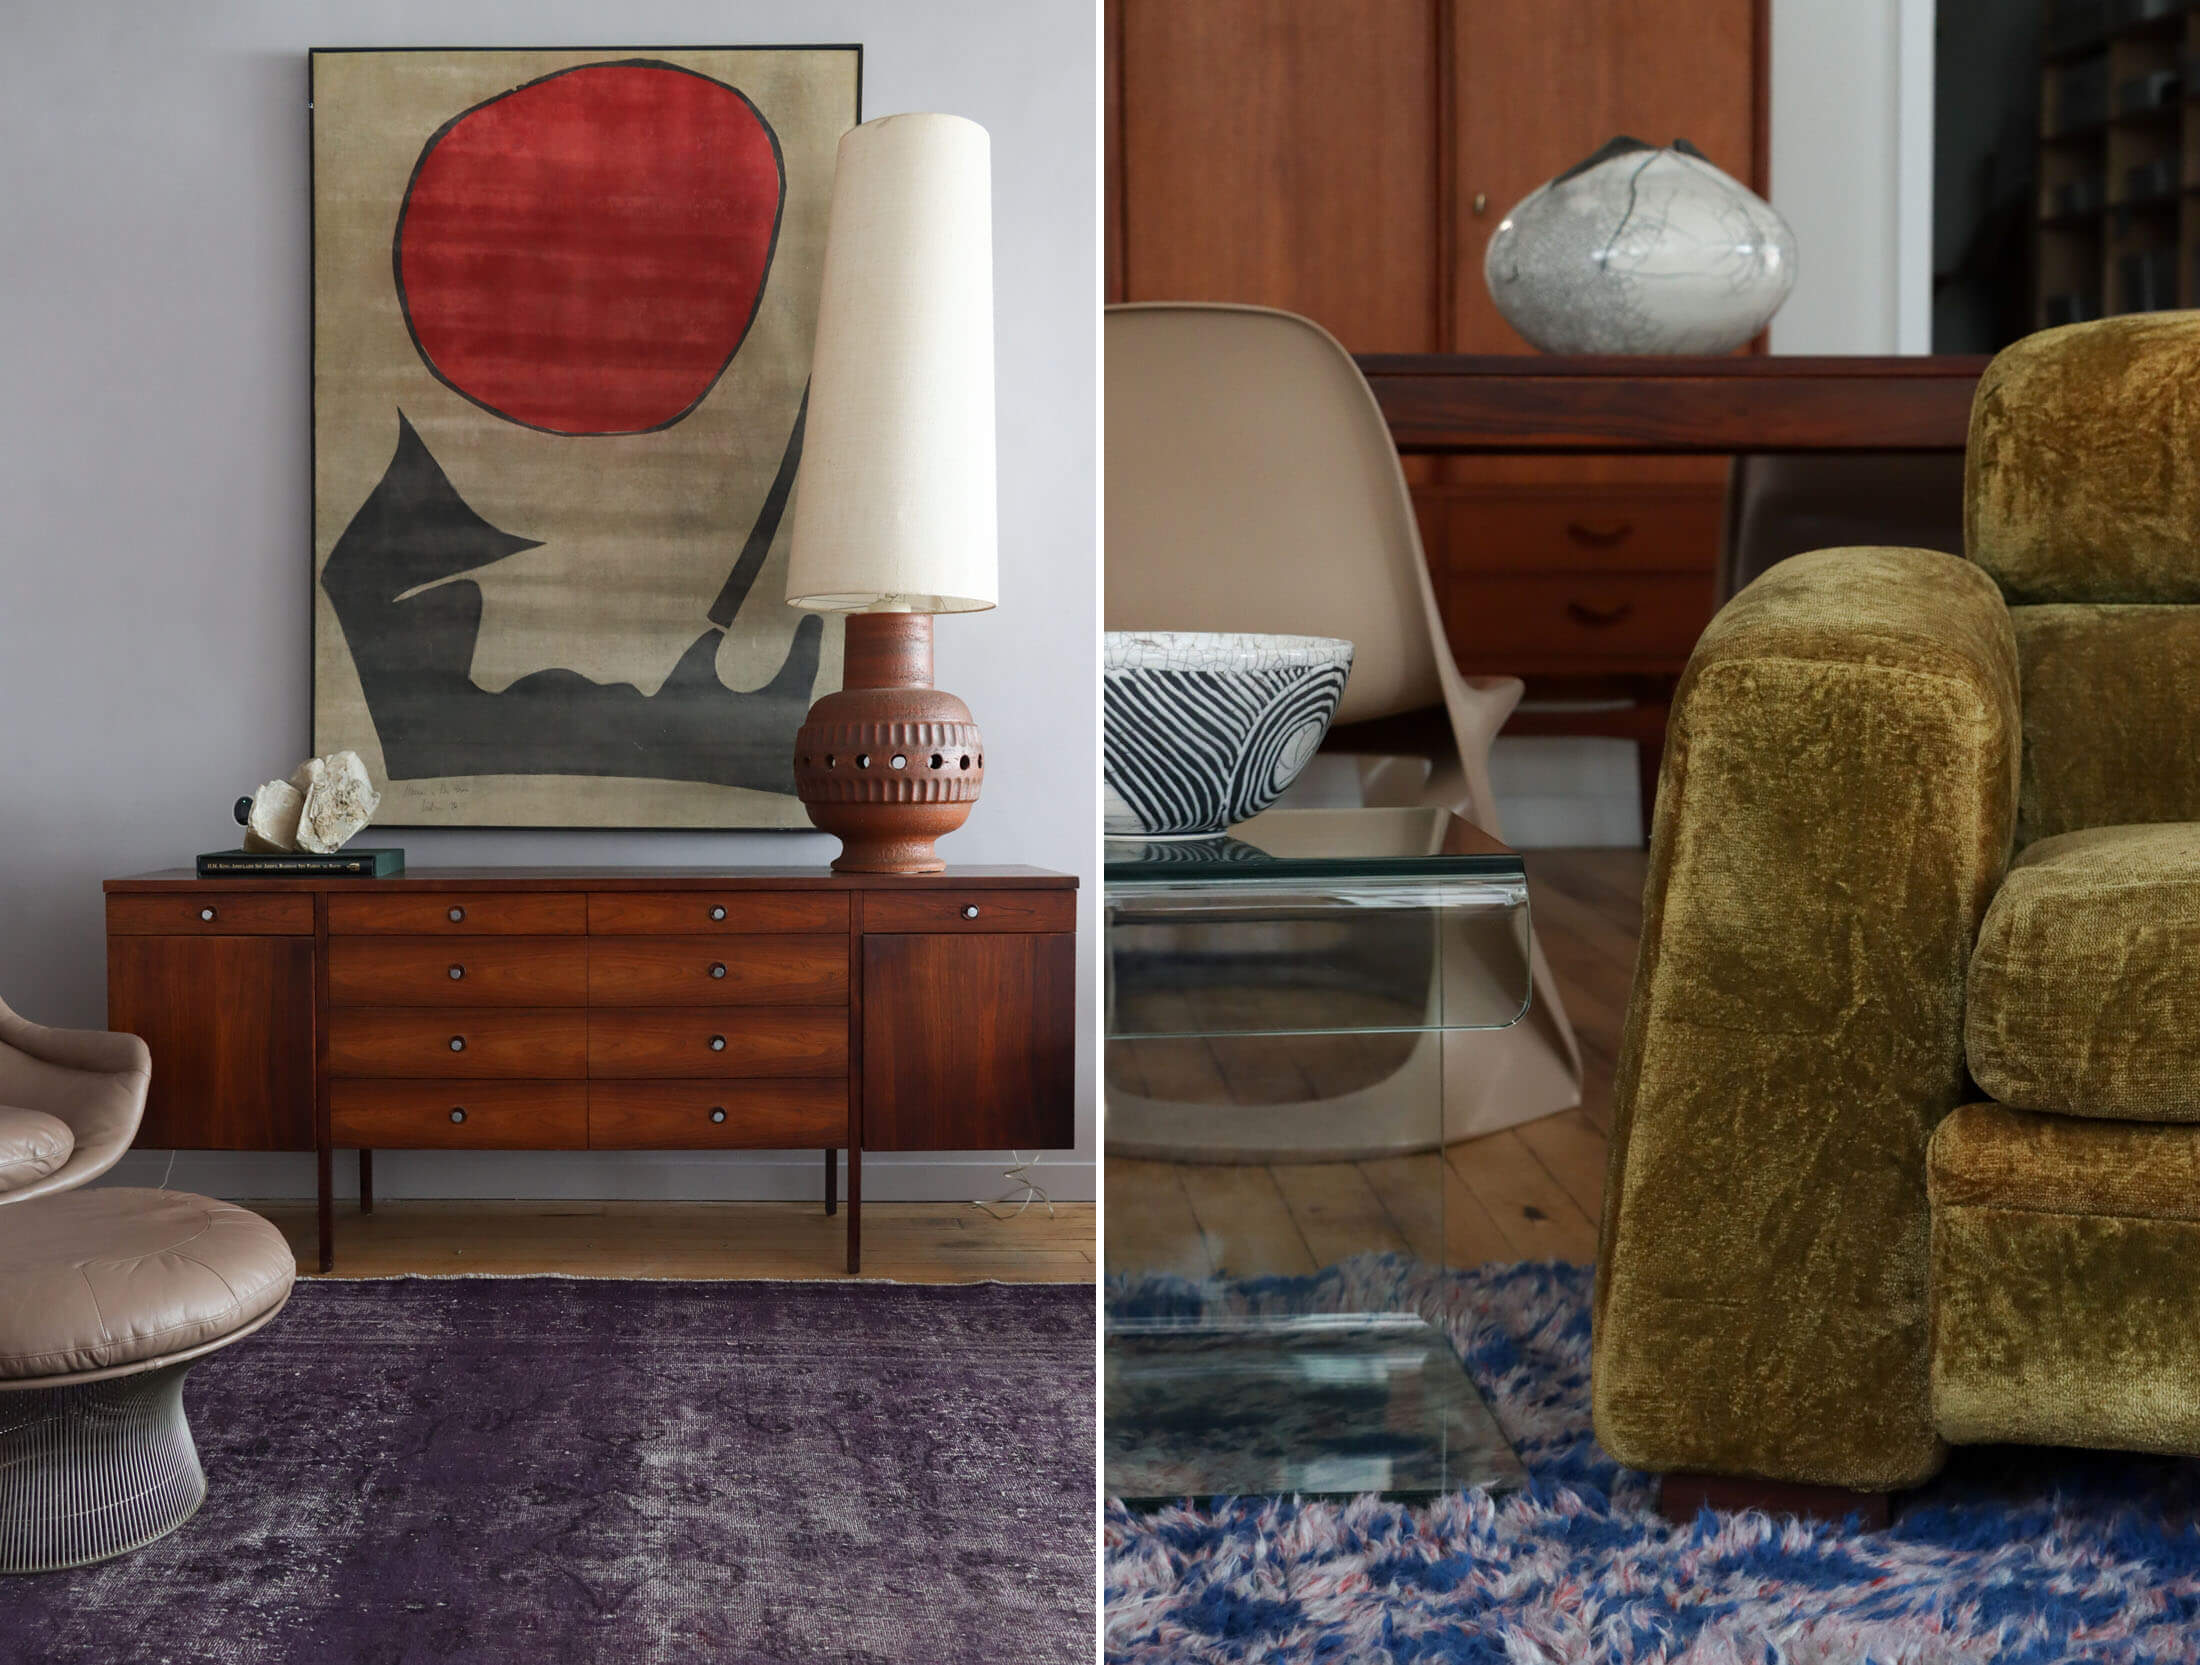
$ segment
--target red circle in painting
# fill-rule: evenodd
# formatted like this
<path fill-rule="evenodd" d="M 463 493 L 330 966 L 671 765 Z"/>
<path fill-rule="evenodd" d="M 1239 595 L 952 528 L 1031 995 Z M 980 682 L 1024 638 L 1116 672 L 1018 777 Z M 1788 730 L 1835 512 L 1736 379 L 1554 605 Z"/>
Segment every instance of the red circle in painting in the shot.
<path fill-rule="evenodd" d="M 400 211 L 394 249 L 395 278 L 409 327 L 427 366 L 450 387 L 502 418 L 556 434 L 593 435 L 644 432 L 677 422 L 702 399 L 731 360 L 753 318 L 771 260 L 784 188 L 776 137 L 744 95 L 715 80 L 659 62 L 586 65 L 529 83 L 454 117 L 424 148 Z"/>

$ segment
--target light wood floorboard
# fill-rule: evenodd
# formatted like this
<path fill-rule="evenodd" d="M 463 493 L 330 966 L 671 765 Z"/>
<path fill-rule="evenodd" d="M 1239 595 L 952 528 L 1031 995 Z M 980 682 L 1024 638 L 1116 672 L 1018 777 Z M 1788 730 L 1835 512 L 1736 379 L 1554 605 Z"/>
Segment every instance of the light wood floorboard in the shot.
<path fill-rule="evenodd" d="M 1646 856 L 1635 850 L 1534 851 L 1528 857 L 1533 922 L 1583 1048 L 1585 1075 L 1582 1107 L 1424 1155 L 1347 1163 L 1233 1165 L 1106 1160 L 1106 1255 L 1116 1271 L 1169 1271 L 1192 1276 L 1300 1273 L 1350 1253 L 1390 1249 L 1463 1267 L 1504 1259 L 1593 1259 L 1608 1156 L 1612 1077 L 1640 931 Z M 1140 1047 L 1142 1080 L 1125 1085 L 1188 1101 L 1214 1097 L 1221 1081 L 1240 1103 L 1295 1096 L 1289 1073 L 1304 1066 L 1257 1042 L 1210 1043 L 1192 1040 Z"/>
<path fill-rule="evenodd" d="M 827 1218 L 816 1203 L 384 1201 L 366 1216 L 349 1200 L 337 1203 L 335 1277 L 476 1273 L 685 1278 L 828 1278 L 845 1276 L 844 1213 Z M 1095 1208 L 1089 1203 L 1056 1204 L 1053 1218 L 1038 1204 L 1013 1219 L 996 1220 L 965 1204 L 867 1203 L 863 1210 L 863 1276 L 920 1283 L 1091 1281 L 1095 1275 Z M 313 1265 L 317 1249 L 315 1207 L 310 1202 L 268 1201 L 249 1205 L 283 1229 L 304 1269 Z"/>

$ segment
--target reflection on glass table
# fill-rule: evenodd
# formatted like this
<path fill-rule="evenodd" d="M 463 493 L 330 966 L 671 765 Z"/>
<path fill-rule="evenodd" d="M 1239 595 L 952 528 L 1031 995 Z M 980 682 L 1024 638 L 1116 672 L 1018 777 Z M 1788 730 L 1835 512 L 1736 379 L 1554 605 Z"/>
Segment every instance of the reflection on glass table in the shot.
<path fill-rule="evenodd" d="M 1413 1497 L 1469 1485 L 1516 1486 L 1522 1472 L 1442 1332 L 1415 1314 L 1355 1310 L 1360 1282 L 1324 1270 L 1373 1252 L 1445 1263 L 1445 1089 L 1479 1058 L 1464 1037 L 1517 1022 L 1529 995 L 1527 891 L 1520 858 L 1443 810 L 1272 811 L 1205 845 L 1110 845 L 1105 874 L 1108 1188 L 1107 1477 L 1110 1493 L 1132 1499 L 1253 1493 L 1377 1491 Z"/>

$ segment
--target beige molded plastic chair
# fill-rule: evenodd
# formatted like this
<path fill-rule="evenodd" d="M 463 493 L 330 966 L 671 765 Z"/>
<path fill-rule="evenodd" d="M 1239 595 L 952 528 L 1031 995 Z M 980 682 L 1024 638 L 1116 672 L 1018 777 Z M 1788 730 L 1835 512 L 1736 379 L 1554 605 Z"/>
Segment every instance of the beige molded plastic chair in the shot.
<path fill-rule="evenodd" d="M 1343 346 L 1307 318 L 1238 304 L 1150 303 L 1109 307 L 1106 319 L 1106 628 L 1263 632 L 1348 637 L 1357 650 L 1336 720 L 1342 726 L 1436 708 L 1450 737 L 1425 757 L 1388 754 L 1358 759 L 1363 801 L 1372 807 L 1438 803 L 1502 838 L 1488 772 L 1489 747 L 1523 691 L 1518 679 L 1462 677 L 1449 652 L 1399 459 L 1371 390 Z M 1447 1049 L 1445 1139 L 1467 1138 L 1579 1104 L 1581 1053 L 1540 948 L 1534 949 L 1532 1009 L 1520 1024 Z"/>

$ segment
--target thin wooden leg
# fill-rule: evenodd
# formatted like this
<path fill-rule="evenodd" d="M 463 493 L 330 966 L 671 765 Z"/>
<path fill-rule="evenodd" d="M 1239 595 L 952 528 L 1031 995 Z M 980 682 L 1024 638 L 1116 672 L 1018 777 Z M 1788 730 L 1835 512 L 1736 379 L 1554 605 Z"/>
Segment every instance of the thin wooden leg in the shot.
<path fill-rule="evenodd" d="M 331 1272 L 333 1265 L 332 1172 L 332 1151 L 326 1143 L 321 1143 L 317 1152 L 318 1206 L 318 1270 L 322 1273 Z"/>
<path fill-rule="evenodd" d="M 836 1148 L 829 1148 L 824 1151 L 824 1211 L 829 1218 L 837 1211 L 838 1170 L 838 1152 Z"/>
<path fill-rule="evenodd" d="M 1692 1523 L 1701 1507 L 1724 1512 L 1754 1509 L 1775 1515 L 1792 1515 L 1813 1521 L 1838 1524 L 1855 1515 L 1867 1531 L 1883 1530 L 1892 1518 L 1891 1494 L 1749 1477 L 1720 1476 L 1680 1472 L 1666 1474 L 1660 1484 L 1659 1511 L 1667 1520 L 1682 1524 Z"/>
<path fill-rule="evenodd" d="M 362 1214 L 372 1214 L 374 1207 L 372 1150 L 363 1148 L 358 1152 L 359 1168 L 359 1197 Z"/>
<path fill-rule="evenodd" d="M 860 1174 L 860 1147 L 851 1146 L 848 1153 L 847 1216 L 847 1270 L 852 1275 L 860 1273 L 860 1205 L 861 1197 Z"/>

